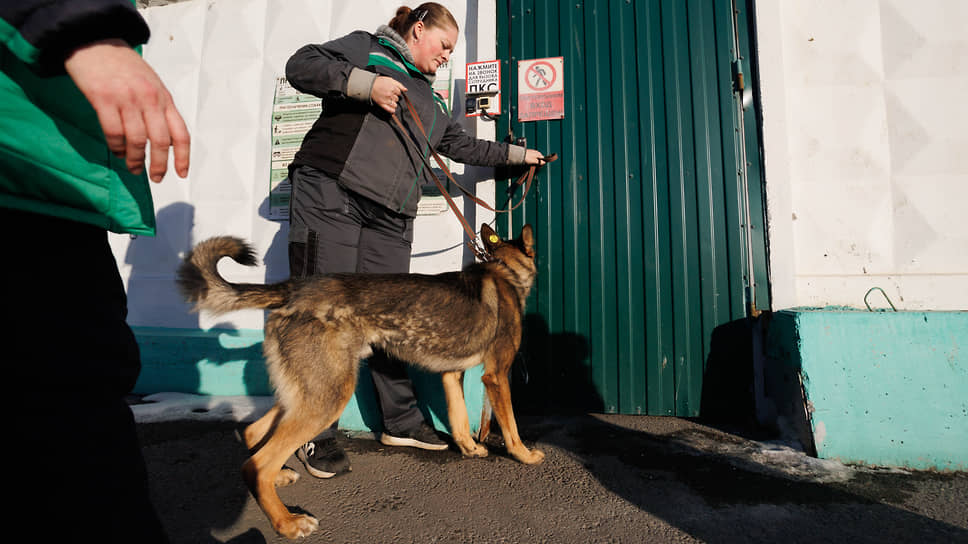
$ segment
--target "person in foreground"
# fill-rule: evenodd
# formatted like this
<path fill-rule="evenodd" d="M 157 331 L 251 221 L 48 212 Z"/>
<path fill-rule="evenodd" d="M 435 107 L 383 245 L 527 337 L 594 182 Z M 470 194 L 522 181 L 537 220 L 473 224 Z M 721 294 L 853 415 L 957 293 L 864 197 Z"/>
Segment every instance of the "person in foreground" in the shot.
<path fill-rule="evenodd" d="M 173 153 L 175 171 L 184 178 L 189 168 L 190 135 L 163 82 L 133 47 L 148 41 L 149 28 L 129 0 L 20 0 L 0 4 L 0 225 L 5 260 L 2 271 L 4 310 L 3 342 L 16 414 L 7 450 L 19 456 L 15 480 L 14 519 L 27 528 L 31 542 L 66 533 L 101 542 L 167 542 L 167 537 L 150 499 L 147 474 L 131 410 L 125 401 L 141 370 L 138 346 L 126 321 L 126 296 L 106 232 L 153 235 L 155 224 L 148 178 L 159 183 L 167 172 L 169 155 Z"/>
<path fill-rule="evenodd" d="M 323 98 L 323 110 L 288 169 L 292 186 L 289 240 L 290 274 L 294 278 L 334 273 L 408 273 L 414 222 L 422 185 L 432 181 L 423 163 L 429 149 L 415 145 L 412 136 L 422 134 L 404 102 L 404 94 L 412 104 L 436 152 L 462 163 L 484 166 L 541 164 L 544 155 L 537 150 L 470 137 L 448 114 L 446 106 L 432 88 L 436 70 L 450 58 L 458 39 L 458 25 L 453 15 L 442 5 L 429 1 L 413 9 L 401 6 L 392 19 L 373 33 L 358 31 L 324 44 L 310 44 L 299 49 L 287 62 L 286 77 L 296 90 Z M 417 408 L 415 391 L 403 363 L 378 350 L 368 360 L 382 415 L 383 431 L 380 436 L 382 444 L 440 450 L 448 448 Z M 327 478 L 349 470 L 351 465 L 335 437 L 336 424 L 295 452 L 312 476 Z M 391 118 L 395 113 L 410 134 L 404 134 Z"/>

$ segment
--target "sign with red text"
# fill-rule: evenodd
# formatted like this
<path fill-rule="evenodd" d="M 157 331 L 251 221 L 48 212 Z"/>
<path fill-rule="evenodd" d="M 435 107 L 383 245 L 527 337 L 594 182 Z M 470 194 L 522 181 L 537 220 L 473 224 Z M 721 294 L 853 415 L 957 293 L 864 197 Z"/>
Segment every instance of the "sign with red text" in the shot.
<path fill-rule="evenodd" d="M 533 59 L 519 61 L 518 70 L 518 122 L 529 121 L 560 119 L 564 118 L 563 56 L 554 58 Z"/>

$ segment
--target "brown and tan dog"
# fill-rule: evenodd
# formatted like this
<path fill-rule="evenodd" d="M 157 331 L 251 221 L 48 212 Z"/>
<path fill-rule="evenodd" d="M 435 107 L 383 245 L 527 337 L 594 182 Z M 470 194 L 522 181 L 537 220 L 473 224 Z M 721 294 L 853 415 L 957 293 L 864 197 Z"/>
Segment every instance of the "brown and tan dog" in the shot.
<path fill-rule="evenodd" d="M 471 264 L 461 271 L 434 275 L 400 274 L 375 275 L 335 274 L 269 284 L 232 284 L 221 277 L 215 265 L 225 256 L 245 265 L 256 264 L 252 249 L 237 237 L 215 237 L 197 245 L 178 270 L 178 285 L 194 309 L 220 313 L 248 308 L 272 309 L 265 326 L 264 352 L 270 379 L 275 389 L 276 403 L 264 416 L 247 427 L 243 436 L 252 454 L 242 468 L 246 484 L 278 532 L 289 538 L 305 536 L 316 530 L 319 521 L 308 515 L 291 513 L 278 497 L 275 487 L 293 483 L 299 475 L 283 466 L 292 453 L 336 421 L 355 391 L 359 362 L 375 347 L 420 368 L 442 374 L 451 433 L 464 456 L 485 457 L 488 450 L 472 438 L 462 388 L 463 371 L 483 362 L 483 381 L 509 453 L 524 464 L 540 463 L 545 456 L 540 450 L 529 450 L 520 439 L 512 410 L 508 374 L 521 341 L 524 304 L 536 275 L 532 228 L 526 224 L 517 240 L 503 241 L 485 223 L 480 232 L 491 261 Z"/>

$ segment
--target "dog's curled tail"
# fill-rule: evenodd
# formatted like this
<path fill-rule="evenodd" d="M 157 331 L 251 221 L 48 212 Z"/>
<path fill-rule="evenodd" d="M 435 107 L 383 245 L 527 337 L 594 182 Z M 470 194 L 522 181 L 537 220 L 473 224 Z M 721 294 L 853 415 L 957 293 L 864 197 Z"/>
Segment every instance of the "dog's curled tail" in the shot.
<path fill-rule="evenodd" d="M 253 248 L 239 238 L 223 236 L 211 238 L 200 243 L 187 255 L 178 270 L 176 283 L 185 300 L 194 305 L 194 311 L 205 310 L 215 315 L 237 310 L 251 308 L 275 308 L 283 305 L 289 300 L 289 287 L 288 282 L 267 285 L 259 284 L 238 284 L 229 282 L 220 275 L 217 269 L 217 263 L 224 257 L 230 257 L 241 265 L 254 266 L 257 262 Z"/>

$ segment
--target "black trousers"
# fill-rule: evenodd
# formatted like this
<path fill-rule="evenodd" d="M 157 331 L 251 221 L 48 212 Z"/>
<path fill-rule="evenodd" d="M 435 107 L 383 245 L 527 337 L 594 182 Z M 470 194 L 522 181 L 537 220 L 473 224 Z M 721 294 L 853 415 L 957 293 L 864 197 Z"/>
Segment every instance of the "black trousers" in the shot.
<path fill-rule="evenodd" d="M 395 212 L 364 197 L 344 189 L 334 180 L 315 169 L 303 166 L 292 173 L 292 196 L 290 207 L 289 255 L 291 277 L 302 277 L 330 273 L 409 273 L 414 219 Z M 424 419 L 416 404 L 416 396 L 404 363 L 378 350 L 368 360 L 382 414 L 384 429 L 391 434 L 398 434 L 418 425 Z"/>
<path fill-rule="evenodd" d="M 0 269 L 3 302 L 3 326 L 0 332 L 6 353 L 4 366 L 13 378 L 6 385 L 15 402 L 9 404 L 7 446 L 12 458 L 14 519 L 37 520 L 38 516 L 56 520 L 56 527 L 35 526 L 37 533 L 60 531 L 101 542 L 164 542 L 168 541 L 150 499 L 147 473 L 133 416 L 124 398 L 132 389 L 140 370 L 140 355 L 133 334 L 126 322 L 126 295 L 105 231 L 93 226 L 0 207 L 0 238 L 5 258 Z"/>

